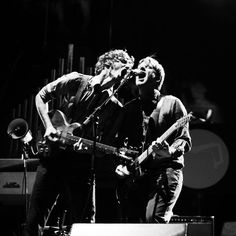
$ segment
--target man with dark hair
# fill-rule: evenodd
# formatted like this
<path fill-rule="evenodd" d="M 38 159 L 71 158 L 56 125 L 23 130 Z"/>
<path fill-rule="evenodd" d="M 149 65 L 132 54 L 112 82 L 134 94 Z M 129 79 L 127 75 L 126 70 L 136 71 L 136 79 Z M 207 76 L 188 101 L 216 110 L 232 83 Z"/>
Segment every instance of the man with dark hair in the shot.
<path fill-rule="evenodd" d="M 161 89 L 164 81 L 165 75 L 163 67 L 157 60 L 152 57 L 147 57 L 139 61 L 137 69 L 143 72 L 143 76 L 136 76 L 135 83 L 138 89 L 138 97 L 125 104 L 119 120 L 120 130 L 118 137 L 118 143 L 122 144 L 125 141 L 129 145 L 140 149 L 141 156 L 134 157 L 134 162 L 130 163 L 122 163 L 116 167 L 116 172 L 121 180 L 118 189 L 118 194 L 121 206 L 123 222 L 136 223 L 168 223 L 173 213 L 173 209 L 180 194 L 183 182 L 184 153 L 188 152 L 191 148 L 191 141 L 188 122 L 190 117 L 187 113 L 183 103 L 175 96 L 161 94 Z M 180 124 L 175 128 L 174 123 Z"/>
<path fill-rule="evenodd" d="M 99 142 L 105 144 L 110 144 L 114 138 L 113 125 L 115 120 L 121 109 L 122 105 L 113 94 L 114 86 L 118 84 L 125 78 L 128 71 L 130 71 L 134 64 L 134 59 L 124 50 L 115 49 L 105 53 L 99 57 L 95 67 L 95 76 L 81 74 L 77 72 L 69 73 L 46 85 L 39 91 L 35 98 L 36 107 L 45 129 L 44 138 L 49 145 L 49 155 L 41 155 L 35 182 L 30 200 L 30 204 L 25 227 L 24 235 L 37 236 L 40 230 L 42 232 L 50 214 L 52 207 L 58 199 L 63 198 L 64 206 L 68 212 L 69 224 L 76 222 L 95 222 L 94 187 L 93 189 L 94 180 L 93 175 L 94 161 L 93 150 L 89 144 Z M 50 117 L 48 109 L 48 105 L 50 100 L 61 99 L 63 102 L 59 109 Z M 94 112 L 101 104 L 105 105 L 95 113 Z M 88 143 L 84 142 L 83 138 L 92 141 Z"/>

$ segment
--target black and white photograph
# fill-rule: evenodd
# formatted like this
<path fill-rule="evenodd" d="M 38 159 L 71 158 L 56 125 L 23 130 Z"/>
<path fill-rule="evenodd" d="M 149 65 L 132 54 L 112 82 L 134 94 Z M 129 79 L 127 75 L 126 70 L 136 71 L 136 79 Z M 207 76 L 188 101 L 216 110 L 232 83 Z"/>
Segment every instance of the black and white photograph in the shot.
<path fill-rule="evenodd" d="M 3 70 L 0 89 L 1 122 L 0 137 L 1 146 L 0 161 L 0 234 L 6 236 L 89 236 L 96 235 L 131 236 L 236 236 L 236 190 L 235 186 L 236 160 L 235 116 L 236 106 L 235 92 L 236 34 L 236 2 L 231 0 L 35 0 L 10 0 L 3 3 L 2 52 Z"/>

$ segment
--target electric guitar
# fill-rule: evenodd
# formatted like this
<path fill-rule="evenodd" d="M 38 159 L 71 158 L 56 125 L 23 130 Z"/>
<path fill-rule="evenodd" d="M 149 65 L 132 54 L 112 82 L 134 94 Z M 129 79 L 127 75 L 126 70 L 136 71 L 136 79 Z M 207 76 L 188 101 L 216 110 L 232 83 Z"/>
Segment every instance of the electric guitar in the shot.
<path fill-rule="evenodd" d="M 149 147 L 131 162 L 128 163 L 128 169 L 129 171 L 123 175 L 122 176 L 122 170 L 120 176 L 119 173 L 117 173 L 121 180 L 118 185 L 116 190 L 118 199 L 122 202 L 122 199 L 126 198 L 129 191 L 132 189 L 136 188 L 136 181 L 141 178 L 145 175 L 145 170 L 142 169 L 141 165 L 152 153 L 153 155 L 153 147 L 151 144 Z M 162 144 L 171 134 L 179 128 L 184 126 L 185 125 L 194 117 L 191 112 L 190 113 L 177 120 L 176 122 L 157 139 L 158 143 Z"/>
<path fill-rule="evenodd" d="M 62 111 L 56 109 L 51 119 L 52 124 L 55 129 L 56 129 L 58 134 L 57 135 L 58 141 L 60 148 L 65 149 L 66 146 L 72 145 L 79 141 L 81 141 L 86 150 L 86 152 L 89 152 L 93 150 L 94 146 L 94 141 L 73 135 L 73 131 L 81 126 L 80 125 L 79 123 L 73 123 L 69 124 L 65 115 Z M 96 151 L 97 150 L 106 154 L 112 154 L 124 160 L 131 161 L 133 160 L 133 158 L 129 156 L 137 156 L 138 152 L 138 151 L 130 149 L 124 147 L 120 148 L 118 148 L 100 143 L 99 142 L 95 142 Z M 45 140 L 41 141 L 39 141 L 38 146 L 39 151 L 44 152 L 42 151 L 47 152 L 51 151 L 49 146 Z"/>
<path fill-rule="evenodd" d="M 133 182 L 134 180 L 134 179 L 142 176 L 143 174 L 144 176 L 144 171 L 142 170 L 141 165 L 152 153 L 153 155 L 153 145 L 150 145 L 149 147 L 131 162 L 130 161 L 129 169 L 131 170 L 130 175 L 134 176 L 133 177 Z M 190 111 L 190 113 L 177 120 L 174 124 L 165 131 L 156 141 L 161 144 L 175 131 L 179 128 L 182 127 L 188 123 L 193 117 L 192 113 Z M 160 161 L 163 160 L 161 157 Z"/>

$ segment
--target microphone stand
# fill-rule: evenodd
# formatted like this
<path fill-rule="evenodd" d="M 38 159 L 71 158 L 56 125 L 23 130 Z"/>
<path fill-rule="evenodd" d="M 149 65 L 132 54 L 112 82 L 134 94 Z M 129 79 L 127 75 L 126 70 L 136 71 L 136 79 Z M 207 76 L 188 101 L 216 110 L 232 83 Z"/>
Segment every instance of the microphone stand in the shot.
<path fill-rule="evenodd" d="M 93 123 L 92 127 L 93 133 L 93 146 L 92 150 L 91 167 L 91 180 L 90 178 L 91 188 L 89 193 L 89 197 L 91 193 L 92 195 L 92 201 L 93 207 L 91 216 L 90 221 L 90 223 L 95 223 L 96 209 L 96 196 L 95 198 L 96 192 L 96 180 L 95 169 L 96 149 L 96 138 L 97 134 L 96 133 L 98 122 L 98 116 L 96 116 L 97 112 L 98 112 L 104 108 L 106 104 L 110 101 L 112 97 L 116 95 L 119 90 L 128 80 L 131 76 L 130 72 L 121 82 L 117 88 L 113 91 L 112 92 L 110 96 L 99 106 L 90 114 L 82 124 L 82 128 L 87 125 L 91 122 Z"/>
<path fill-rule="evenodd" d="M 23 177 L 24 188 L 25 202 L 25 214 L 27 218 L 28 208 L 28 202 L 29 204 L 28 197 L 28 189 L 27 172 L 27 161 L 25 160 L 29 159 L 29 156 L 27 148 L 29 148 L 28 143 L 23 143 L 23 151 L 21 155 L 21 159 L 23 160 L 23 168 L 24 172 Z"/>
<path fill-rule="evenodd" d="M 126 77 L 126 78 L 123 79 L 120 84 L 111 94 L 101 105 L 96 108 L 95 108 L 94 112 L 89 115 L 86 120 L 82 123 L 82 127 L 90 123 L 90 122 L 94 117 L 97 112 L 101 110 L 102 110 L 106 103 L 110 101 L 112 97 L 116 95 L 119 90 L 128 80 L 131 76 L 129 73 Z"/>
<path fill-rule="evenodd" d="M 93 118 L 93 129 L 92 127 L 93 133 L 93 146 L 92 150 L 91 167 L 91 180 L 90 178 L 91 184 L 91 192 L 90 192 L 92 195 L 92 209 L 90 221 L 91 223 L 95 223 L 96 213 L 96 176 L 95 169 L 96 151 L 96 138 L 97 134 L 96 133 L 98 122 L 98 118 L 99 117 L 95 116 Z"/>

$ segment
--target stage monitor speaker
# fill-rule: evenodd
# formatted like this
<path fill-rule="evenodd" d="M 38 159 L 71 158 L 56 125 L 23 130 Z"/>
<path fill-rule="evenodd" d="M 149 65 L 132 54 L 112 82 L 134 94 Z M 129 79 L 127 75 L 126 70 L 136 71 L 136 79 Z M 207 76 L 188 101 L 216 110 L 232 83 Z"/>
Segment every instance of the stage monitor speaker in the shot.
<path fill-rule="evenodd" d="M 187 236 L 187 224 L 131 224 L 123 224 L 115 223 L 117 224 L 112 223 L 104 224 L 100 223 L 90 224 L 77 223 L 79 224 L 73 224 L 71 229 L 70 236 L 95 236 L 93 235 L 100 236 L 108 235 L 115 236 Z"/>

